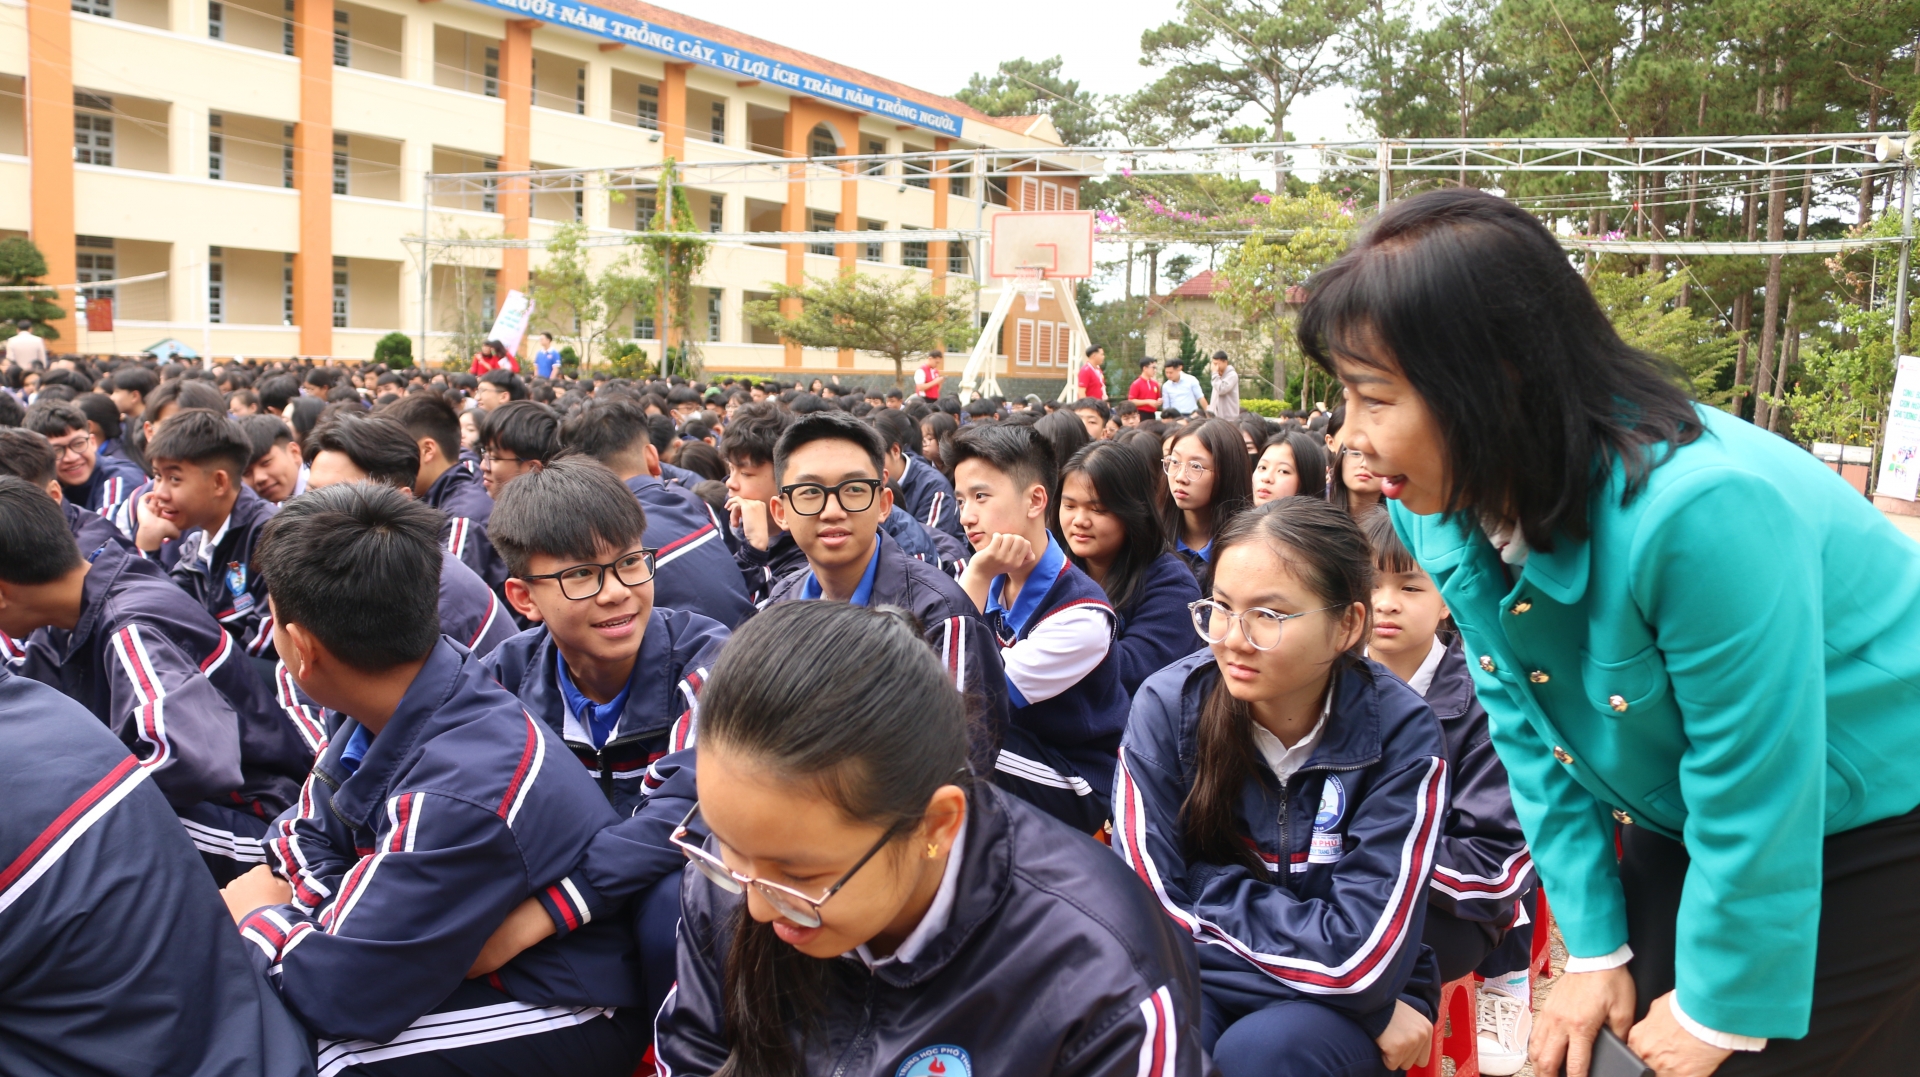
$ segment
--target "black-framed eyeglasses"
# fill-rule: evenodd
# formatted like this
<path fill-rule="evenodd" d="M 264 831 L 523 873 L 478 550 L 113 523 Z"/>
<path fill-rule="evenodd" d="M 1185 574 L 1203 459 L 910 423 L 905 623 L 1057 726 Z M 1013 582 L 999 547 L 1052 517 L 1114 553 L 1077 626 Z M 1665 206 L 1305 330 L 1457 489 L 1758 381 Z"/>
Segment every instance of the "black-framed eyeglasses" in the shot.
<path fill-rule="evenodd" d="M 576 601 L 594 598 L 603 588 L 607 571 L 612 570 L 621 583 L 629 587 L 637 587 L 650 581 L 654 575 L 656 551 L 652 549 L 641 549 L 624 554 L 613 562 L 602 564 L 579 564 L 552 573 L 517 577 L 525 582 L 552 579 L 558 584 L 564 597 Z"/>
<path fill-rule="evenodd" d="M 847 479 L 831 486 L 814 483 L 800 483 L 783 486 L 780 491 L 794 512 L 804 516 L 815 516 L 824 511 L 828 496 L 832 494 L 846 513 L 860 513 L 872 507 L 883 484 L 883 480 L 868 478 Z"/>
<path fill-rule="evenodd" d="M 697 800 L 670 835 L 670 840 L 707 879 L 729 893 L 740 894 L 749 885 L 782 916 L 804 928 L 818 927 L 823 923 L 820 908 L 847 884 L 851 878 L 900 832 L 900 826 L 889 828 L 861 858 L 817 899 L 788 886 L 734 872 L 721 858 L 686 840 L 690 824 L 699 807 Z"/>

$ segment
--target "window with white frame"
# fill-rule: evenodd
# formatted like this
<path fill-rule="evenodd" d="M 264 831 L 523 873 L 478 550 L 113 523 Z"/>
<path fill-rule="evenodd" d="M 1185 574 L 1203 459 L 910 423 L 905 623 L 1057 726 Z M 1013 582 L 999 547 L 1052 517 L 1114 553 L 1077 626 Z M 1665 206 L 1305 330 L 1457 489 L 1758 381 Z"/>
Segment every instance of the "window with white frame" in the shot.
<path fill-rule="evenodd" d="M 707 289 L 707 315 L 706 338 L 708 342 L 719 342 L 721 337 L 722 292 L 717 289 Z"/>
<path fill-rule="evenodd" d="M 336 328 L 344 328 L 348 326 L 349 306 L 349 272 L 346 258 L 336 256 L 333 260 L 332 281 L 332 325 Z"/>
<path fill-rule="evenodd" d="M 294 290 L 293 254 L 284 252 L 283 257 L 282 284 L 282 325 L 293 326 Z"/>
<path fill-rule="evenodd" d="M 284 12 L 282 42 L 283 54 L 292 57 L 295 53 L 295 40 L 294 23 L 292 17 L 295 9 L 293 0 L 284 0 L 283 8 Z"/>
<path fill-rule="evenodd" d="M 294 152 L 293 141 L 295 129 L 292 124 L 283 125 L 283 152 L 282 156 L 283 174 L 283 188 L 291 189 L 295 186 L 294 177 Z"/>
<path fill-rule="evenodd" d="M 77 92 L 74 96 L 75 106 L 75 129 L 74 160 L 79 163 L 109 166 L 114 165 L 114 133 L 113 102 L 111 96 Z"/>
<path fill-rule="evenodd" d="M 811 210 L 809 231 L 818 232 L 828 232 L 835 231 L 837 227 L 835 214 L 829 211 Z M 832 256 L 835 252 L 835 246 L 831 243 L 809 243 L 809 253 Z"/>
<path fill-rule="evenodd" d="M 223 116 L 219 113 L 209 113 L 210 132 L 208 139 L 208 178 L 214 180 L 222 180 L 224 176 L 224 139 L 220 129 L 223 125 Z"/>
<path fill-rule="evenodd" d="M 351 67 L 350 12 L 336 7 L 333 14 L 333 65 L 340 67 Z"/>
<path fill-rule="evenodd" d="M 658 89 L 654 84 L 642 82 L 638 86 L 636 113 L 636 122 L 639 127 L 652 130 L 659 130 L 659 112 Z"/>
<path fill-rule="evenodd" d="M 207 268 L 207 317 L 209 322 L 217 324 L 224 322 L 224 267 L 222 262 L 218 260 L 222 255 L 222 248 L 212 246 L 209 250 L 209 262 Z"/>
<path fill-rule="evenodd" d="M 349 135 L 336 132 L 333 136 L 332 165 L 332 192 L 337 195 L 347 195 L 349 191 Z"/>
<path fill-rule="evenodd" d="M 877 241 L 868 241 L 861 245 L 861 259 L 872 262 L 884 262 L 884 243 Z M 863 220 L 861 226 L 863 231 L 885 231 L 885 222 L 875 220 Z"/>
<path fill-rule="evenodd" d="M 114 243 L 111 237 L 87 236 L 75 236 L 76 254 L 76 282 L 82 285 L 116 279 L 116 257 L 114 253 Z M 115 299 L 118 288 L 110 287 L 83 287 L 78 291 L 84 299 Z"/>
<path fill-rule="evenodd" d="M 113 0 L 73 0 L 71 7 L 73 11 L 111 19 L 114 15 Z"/>
<path fill-rule="evenodd" d="M 481 206 L 483 212 L 492 213 L 497 212 L 497 180 L 490 178 L 483 179 Z M 498 170 L 498 160 L 489 158 L 482 161 L 482 171 L 493 172 Z"/>
<path fill-rule="evenodd" d="M 1034 350 L 1035 322 L 1030 319 L 1016 319 L 1014 361 L 1015 366 L 1030 367 L 1034 365 Z"/>
<path fill-rule="evenodd" d="M 708 227 L 710 233 L 719 233 L 724 231 L 724 196 L 720 194 L 710 194 L 709 199 Z"/>
<path fill-rule="evenodd" d="M 213 40 L 224 40 L 224 5 L 218 0 L 209 0 L 208 7 L 208 37 Z"/>
<path fill-rule="evenodd" d="M 724 143 L 726 131 L 726 106 L 724 102 L 713 102 L 711 106 L 710 138 L 713 143 Z"/>
<path fill-rule="evenodd" d="M 499 48 L 490 46 L 484 50 L 485 62 L 483 66 L 483 75 L 484 79 L 483 92 L 485 96 L 498 98 L 499 94 L 498 80 L 499 74 Z"/>

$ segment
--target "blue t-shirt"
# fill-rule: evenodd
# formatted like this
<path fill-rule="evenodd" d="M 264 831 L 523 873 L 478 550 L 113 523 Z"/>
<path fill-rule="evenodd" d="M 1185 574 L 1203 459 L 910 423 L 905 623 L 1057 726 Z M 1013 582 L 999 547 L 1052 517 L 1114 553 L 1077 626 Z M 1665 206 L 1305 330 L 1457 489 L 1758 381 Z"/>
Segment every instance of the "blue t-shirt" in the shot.
<path fill-rule="evenodd" d="M 559 351 L 552 349 L 537 351 L 534 357 L 534 363 L 537 377 L 548 378 L 552 377 L 561 360 L 561 355 Z"/>
<path fill-rule="evenodd" d="M 1183 374 L 1179 381 L 1169 379 L 1160 384 L 1163 410 L 1170 410 L 1182 415 L 1190 415 L 1199 410 L 1202 395 L 1197 379 Z"/>
<path fill-rule="evenodd" d="M 563 661 L 557 663 L 558 680 L 567 706 L 587 733 L 596 749 L 604 748 L 623 712 L 632 687 L 632 677 L 615 698 L 604 704 L 596 704 L 577 689 Z"/>
<path fill-rule="evenodd" d="M 851 605 L 864 607 L 869 604 L 877 573 L 879 542 L 876 534 L 875 546 L 860 583 L 849 600 Z M 809 570 L 806 578 L 803 583 L 801 598 L 810 600 L 822 598 L 822 588 L 816 576 Z"/>

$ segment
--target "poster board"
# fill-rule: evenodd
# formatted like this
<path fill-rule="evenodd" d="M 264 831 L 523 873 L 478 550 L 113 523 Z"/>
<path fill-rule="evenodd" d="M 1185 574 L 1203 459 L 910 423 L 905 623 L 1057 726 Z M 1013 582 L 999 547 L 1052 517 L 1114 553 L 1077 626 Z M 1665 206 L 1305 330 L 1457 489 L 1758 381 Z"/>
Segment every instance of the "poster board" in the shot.
<path fill-rule="evenodd" d="M 1910 501 L 1916 501 L 1916 488 L 1920 486 L 1920 357 L 1904 355 L 1899 357 L 1884 435 L 1882 462 L 1874 494 Z"/>
<path fill-rule="evenodd" d="M 510 290 L 501 303 L 499 312 L 486 339 L 499 342 L 506 347 L 508 353 L 517 357 L 529 325 L 533 306 L 531 299 L 518 290 Z"/>

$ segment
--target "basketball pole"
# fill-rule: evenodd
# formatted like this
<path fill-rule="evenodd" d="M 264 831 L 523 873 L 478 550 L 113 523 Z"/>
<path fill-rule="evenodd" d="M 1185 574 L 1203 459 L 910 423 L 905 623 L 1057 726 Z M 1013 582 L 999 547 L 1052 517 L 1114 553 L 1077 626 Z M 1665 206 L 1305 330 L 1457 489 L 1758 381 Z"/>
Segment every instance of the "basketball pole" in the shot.
<path fill-rule="evenodd" d="M 1003 285 L 993 310 L 975 342 L 961 376 L 957 396 L 963 406 L 977 397 L 998 395 L 999 389 L 992 364 L 997 352 L 997 344 L 1007 316 L 1019 293 L 1010 282 Z"/>

